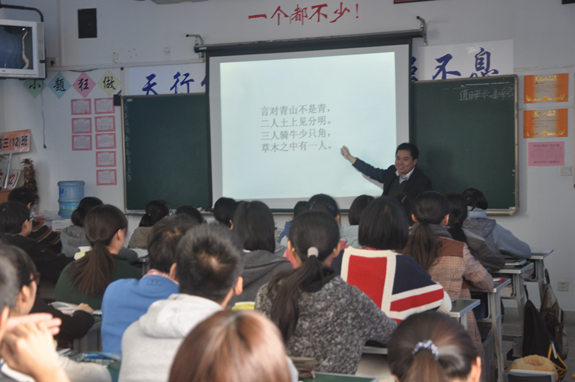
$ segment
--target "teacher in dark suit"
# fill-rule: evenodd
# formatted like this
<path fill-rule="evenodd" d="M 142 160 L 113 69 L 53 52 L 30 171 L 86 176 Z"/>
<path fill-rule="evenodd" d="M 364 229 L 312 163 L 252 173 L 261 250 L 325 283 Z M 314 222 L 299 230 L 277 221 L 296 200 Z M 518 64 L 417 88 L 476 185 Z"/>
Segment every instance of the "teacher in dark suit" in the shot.
<path fill-rule="evenodd" d="M 396 150 L 396 155 L 395 164 L 390 166 L 386 170 L 382 169 L 376 168 L 351 155 L 348 148 L 344 145 L 341 149 L 342 156 L 349 161 L 358 170 L 372 179 L 382 183 L 384 187 L 383 195 L 393 197 L 399 194 L 404 193 L 413 200 L 417 196 L 421 193 L 432 190 L 431 180 L 415 167 L 418 160 L 419 151 L 417 147 L 410 143 L 401 143 Z"/>

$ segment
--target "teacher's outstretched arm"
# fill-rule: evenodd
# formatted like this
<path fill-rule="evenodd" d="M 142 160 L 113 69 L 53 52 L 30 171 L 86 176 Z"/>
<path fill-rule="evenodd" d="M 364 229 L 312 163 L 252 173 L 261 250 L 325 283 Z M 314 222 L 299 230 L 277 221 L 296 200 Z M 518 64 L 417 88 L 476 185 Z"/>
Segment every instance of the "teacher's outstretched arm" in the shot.
<path fill-rule="evenodd" d="M 354 164 L 357 158 L 351 155 L 348 148 L 345 146 L 343 146 L 340 151 L 341 151 L 342 156 L 346 159 L 352 164 Z"/>

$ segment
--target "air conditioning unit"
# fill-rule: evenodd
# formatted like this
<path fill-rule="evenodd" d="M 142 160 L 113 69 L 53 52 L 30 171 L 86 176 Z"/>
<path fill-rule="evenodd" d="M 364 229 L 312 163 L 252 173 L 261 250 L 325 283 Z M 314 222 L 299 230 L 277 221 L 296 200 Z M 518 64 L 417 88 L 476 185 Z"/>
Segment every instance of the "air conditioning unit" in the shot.
<path fill-rule="evenodd" d="M 154 3 L 159 4 L 173 4 L 187 2 L 196 2 L 209 1 L 207 0 L 152 0 Z"/>

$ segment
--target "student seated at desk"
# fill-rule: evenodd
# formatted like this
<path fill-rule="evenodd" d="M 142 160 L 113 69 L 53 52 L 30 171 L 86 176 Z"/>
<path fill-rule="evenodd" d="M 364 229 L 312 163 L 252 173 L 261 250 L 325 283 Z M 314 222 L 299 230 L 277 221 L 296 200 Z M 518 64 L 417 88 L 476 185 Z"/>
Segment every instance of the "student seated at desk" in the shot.
<path fill-rule="evenodd" d="M 359 226 L 359 242 L 363 247 L 360 249 L 349 247 L 344 251 L 341 277 L 351 285 L 355 285 L 366 294 L 390 317 L 399 322 L 414 313 L 430 310 L 438 310 L 445 313 L 451 311 L 451 299 L 440 284 L 434 282 L 429 274 L 411 257 L 401 254 L 407 243 L 409 235 L 409 229 L 407 219 L 403 210 L 399 203 L 389 197 L 379 197 L 370 203 L 362 214 Z"/>
<path fill-rule="evenodd" d="M 187 216 L 175 215 L 162 220 L 154 225 L 148 239 L 148 247 L 150 270 L 142 279 L 121 279 L 113 282 L 107 287 L 103 297 L 102 306 L 102 324 L 101 328 L 102 348 L 103 352 L 121 353 L 121 344 L 122 336 L 129 325 L 138 320 L 148 309 L 153 302 L 166 299 L 171 295 L 178 292 L 177 279 L 174 274 L 170 274 L 170 269 L 176 261 L 176 249 L 185 232 L 200 224 Z"/>
<path fill-rule="evenodd" d="M 115 280 L 126 278 L 134 278 L 138 279 L 142 277 L 141 272 L 127 263 L 125 257 L 119 257 L 118 252 L 122 249 L 125 242 L 127 223 L 126 217 L 117 207 L 110 205 L 103 205 L 92 208 L 87 214 L 84 221 L 85 235 L 93 248 L 84 257 L 70 264 L 63 270 L 55 288 L 55 294 L 56 300 L 75 304 L 86 303 L 94 309 L 100 309 L 104 292 L 107 286 Z"/>
<path fill-rule="evenodd" d="M 239 381 L 244 382 L 261 382 L 265 381 L 282 382 L 298 381 L 297 371 L 286 357 L 284 345 L 277 327 L 269 320 L 257 312 L 249 311 L 223 311 L 215 314 L 197 326 L 186 338 L 177 353 L 170 374 L 169 382 L 202 382 L 206 381 L 219 382 Z"/>
<path fill-rule="evenodd" d="M 498 224 L 495 220 L 487 217 L 488 202 L 484 194 L 479 190 L 472 188 L 463 191 L 462 196 L 466 199 L 469 211 L 469 217 L 463 224 L 463 228 L 467 229 L 477 235 L 483 237 L 491 250 L 518 258 L 524 259 L 531 257 L 531 249 L 529 245 L 515 237 L 511 232 Z"/>
<path fill-rule="evenodd" d="M 171 366 L 175 355 L 184 339 L 195 326 L 216 312 L 223 310 L 233 295 L 239 295 L 242 290 L 242 253 L 243 247 L 241 239 L 227 228 L 221 225 L 203 225 L 189 230 L 181 240 L 177 248 L 176 263 L 172 267 L 171 273 L 175 272 L 179 282 L 179 293 L 171 295 L 168 299 L 154 302 L 143 316 L 126 330 L 122 339 L 122 363 L 119 376 L 119 382 L 157 382 L 168 381 Z"/>
<path fill-rule="evenodd" d="M 435 312 L 426 312 L 410 316 L 398 326 L 389 343 L 389 351 L 388 360 L 395 382 L 419 382 L 423 381 L 432 382 L 479 382 L 481 375 L 481 359 L 476 348 L 468 334 L 457 321 L 443 314 Z"/>
<path fill-rule="evenodd" d="M 453 300 L 459 298 L 470 298 L 470 286 L 480 291 L 487 292 L 493 288 L 493 278 L 485 269 L 470 253 L 466 244 L 452 239 L 446 228 L 449 217 L 449 207 L 447 199 L 440 193 L 429 191 L 418 196 L 414 201 L 413 214 L 414 225 L 411 229 L 410 237 L 404 253 L 414 258 L 431 276 L 433 280 L 441 284 Z M 472 311 L 467 314 L 468 330 L 478 349 L 482 351 L 481 337 Z"/>
<path fill-rule="evenodd" d="M 340 235 L 342 240 L 345 240 L 347 245 L 351 247 L 357 248 L 361 247 L 358 240 L 358 234 L 359 230 L 360 220 L 362 213 L 369 203 L 370 203 L 374 200 L 374 196 L 365 195 L 361 195 L 354 199 L 351 205 L 349 210 L 348 217 L 349 225 L 341 225 L 340 230 Z"/>
<path fill-rule="evenodd" d="M 38 220 L 32 219 L 32 229 L 30 233 L 27 237 L 41 245 L 47 247 L 52 251 L 59 254 L 62 250 L 62 246 L 60 238 L 60 233 L 52 231 L 50 228 Z M 28 207 L 30 214 L 32 214 L 38 201 L 38 197 L 30 188 L 22 187 L 18 187 L 11 191 L 8 196 L 8 201 L 20 202 Z"/>
<path fill-rule="evenodd" d="M 232 307 L 237 302 L 253 302 L 260 287 L 268 282 L 275 275 L 280 272 L 293 269 L 289 261 L 280 254 L 275 254 L 275 225 L 272 213 L 266 204 L 258 201 L 240 203 L 233 218 L 233 230 L 244 242 L 243 262 L 244 268 L 242 273 L 243 283 L 243 290 L 240 295 L 232 297 L 228 306 Z"/>
<path fill-rule="evenodd" d="M 484 267 L 490 271 L 497 271 L 505 266 L 505 260 L 503 256 L 496 251 L 492 251 L 487 245 L 484 239 L 468 230 L 463 228 L 463 225 L 468 216 L 467 202 L 462 195 L 452 192 L 444 194 L 449 204 L 449 213 L 448 230 L 454 240 L 460 241 L 467 244 L 471 253 Z"/>
<path fill-rule="evenodd" d="M 23 203 L 9 201 L 4 203 L 0 204 L 0 231 L 3 237 L 9 244 L 14 245 L 24 250 L 31 257 L 35 264 L 43 279 L 49 280 L 55 282 L 57 281 L 62 271 L 73 259 L 67 258 L 64 254 L 56 253 L 35 241 L 28 238 L 33 224 L 29 209 Z"/>
<path fill-rule="evenodd" d="M 291 221 L 287 221 L 284 226 L 284 230 L 280 234 L 278 238 L 278 243 L 283 246 L 287 247 L 288 236 L 291 223 L 295 217 L 304 212 L 308 210 L 307 201 L 299 201 L 295 204 L 294 208 Z"/>
<path fill-rule="evenodd" d="M 73 225 L 66 227 L 60 235 L 63 248 L 63 253 L 68 257 L 74 257 L 76 253 L 80 252 L 79 247 L 89 247 L 90 244 L 85 235 L 84 222 L 85 217 L 88 211 L 94 207 L 103 205 L 103 202 L 99 198 L 93 197 L 86 197 L 81 200 L 77 209 L 72 213 L 71 218 Z M 125 257 L 129 263 L 134 263 L 138 258 L 138 254 L 134 251 L 123 247 L 118 253 L 118 257 Z"/>
<path fill-rule="evenodd" d="M 213 214 L 214 218 L 218 223 L 223 225 L 229 228 L 231 228 L 234 215 L 239 203 L 234 200 L 235 199 L 224 197 L 220 197 L 215 203 L 213 209 Z"/>
<path fill-rule="evenodd" d="M 11 377 L 6 376 L 5 372 L 8 368 L 31 377 L 37 382 L 70 382 L 65 373 L 59 365 L 52 335 L 58 332 L 59 319 L 53 319 L 49 314 L 38 314 L 15 318 L 9 318 L 11 309 L 15 306 L 17 297 L 20 292 L 16 268 L 6 256 L 7 252 L 11 252 L 13 247 L 1 243 L 0 248 L 0 341 L 2 345 L 0 349 L 0 356 L 3 360 L 0 371 L 0 381 L 10 381 Z"/>
<path fill-rule="evenodd" d="M 185 215 L 197 221 L 198 224 L 205 224 L 206 222 L 200 211 L 198 209 L 191 205 L 182 205 L 176 209 L 174 214 L 177 215 Z"/>
<path fill-rule="evenodd" d="M 163 200 L 153 200 L 148 203 L 145 208 L 145 213 L 141 220 L 137 229 L 133 233 L 128 244 L 128 248 L 134 248 L 147 249 L 148 236 L 153 226 L 162 219 L 166 218 L 169 214 L 169 206 L 167 202 Z"/>
<path fill-rule="evenodd" d="M 0 256 L 9 260 L 16 269 L 20 289 L 15 304 L 10 313 L 10 317 L 21 317 L 29 314 L 36 298 L 37 284 L 36 280 L 38 276 L 33 262 L 25 252 L 15 247 L 4 248 L 0 252 Z M 99 382 L 106 382 L 111 381 L 111 377 L 106 367 L 95 364 L 83 363 L 73 361 L 66 357 L 58 356 L 58 363 L 64 370 L 71 382 L 82 382 L 86 381 Z M 2 367 L 2 374 L 0 374 L 0 381 L 20 381 L 25 380 L 15 375 L 10 374 L 8 368 Z"/>
<path fill-rule="evenodd" d="M 370 339 L 382 344 L 386 344 L 397 324 L 375 305 L 371 299 L 357 288 L 348 284 L 329 267 L 331 260 L 340 253 L 339 228 L 334 218 L 322 211 L 308 211 L 295 218 L 290 229 L 288 249 L 295 254 L 296 261 L 300 264 L 299 268 L 278 274 L 267 284 L 261 287 L 257 295 L 255 308 L 270 318 L 278 326 L 286 344 L 287 352 L 289 356 L 312 357 L 318 362 L 317 371 L 332 373 L 353 374 L 357 371 L 364 344 Z"/>

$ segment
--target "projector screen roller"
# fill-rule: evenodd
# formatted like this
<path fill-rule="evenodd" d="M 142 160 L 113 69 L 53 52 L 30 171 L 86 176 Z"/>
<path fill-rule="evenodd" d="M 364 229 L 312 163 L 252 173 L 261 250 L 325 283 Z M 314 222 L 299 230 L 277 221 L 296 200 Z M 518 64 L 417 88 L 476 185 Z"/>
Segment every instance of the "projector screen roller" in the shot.
<path fill-rule="evenodd" d="M 291 209 L 298 200 L 306 200 L 318 192 L 334 196 L 342 209 L 347 209 L 355 197 L 364 194 L 379 196 L 382 192 L 381 186 L 367 180 L 341 156 L 340 149 L 345 144 L 352 154 L 377 167 L 384 168 L 394 163 L 396 144 L 408 141 L 408 117 L 409 45 L 395 45 L 350 49 L 340 49 L 304 52 L 276 53 L 209 57 L 209 85 L 213 194 L 214 201 L 223 195 L 238 200 L 261 200 L 274 209 Z"/>

